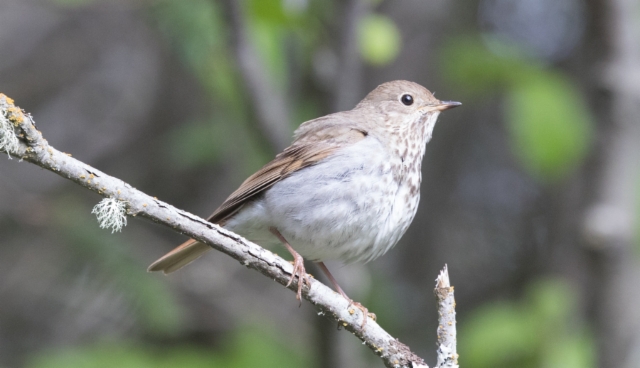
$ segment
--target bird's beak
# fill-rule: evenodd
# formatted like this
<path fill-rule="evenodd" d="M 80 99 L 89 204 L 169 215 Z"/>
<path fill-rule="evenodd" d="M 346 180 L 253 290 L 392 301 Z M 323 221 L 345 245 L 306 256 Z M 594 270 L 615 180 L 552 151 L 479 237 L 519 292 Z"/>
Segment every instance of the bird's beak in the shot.
<path fill-rule="evenodd" d="M 461 105 L 461 103 L 460 102 L 452 101 L 440 101 L 440 104 L 439 104 L 435 106 L 434 107 L 435 110 L 442 111 L 457 107 Z"/>

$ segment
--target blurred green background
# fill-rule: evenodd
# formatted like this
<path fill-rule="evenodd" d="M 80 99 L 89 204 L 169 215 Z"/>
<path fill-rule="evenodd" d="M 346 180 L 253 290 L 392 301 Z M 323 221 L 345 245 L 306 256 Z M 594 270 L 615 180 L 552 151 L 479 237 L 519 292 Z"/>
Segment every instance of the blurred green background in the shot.
<path fill-rule="evenodd" d="M 206 217 L 236 186 L 288 144 L 294 129 L 303 121 L 332 112 L 349 109 L 380 83 L 396 79 L 412 80 L 429 88 L 439 99 L 461 101 L 464 106 L 442 115 L 425 154 L 419 213 L 397 248 L 370 264 L 328 264 L 347 293 L 377 314 L 379 324 L 434 365 L 437 318 L 432 290 L 437 272 L 448 263 L 457 298 L 460 365 L 466 367 L 640 367 L 639 217 L 640 197 L 640 3 L 636 0 L 179 0 L 3 0 L 0 4 L 0 90 L 33 115 L 45 137 L 55 147 L 176 206 Z M 99 229 L 91 210 L 100 198 L 50 173 L 15 159 L 0 162 L 0 367 L 382 367 L 382 363 L 360 341 L 321 317 L 307 302 L 299 308 L 293 293 L 215 252 L 169 277 L 145 272 L 147 265 L 185 239 L 167 229 L 133 218 L 121 234 Z"/>

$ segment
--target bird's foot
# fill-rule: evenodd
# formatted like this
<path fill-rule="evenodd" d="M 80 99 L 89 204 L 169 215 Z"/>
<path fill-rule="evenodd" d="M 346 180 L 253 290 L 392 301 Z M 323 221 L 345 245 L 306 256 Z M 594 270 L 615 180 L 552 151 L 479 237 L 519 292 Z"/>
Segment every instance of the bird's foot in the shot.
<path fill-rule="evenodd" d="M 293 254 L 294 259 L 293 264 L 293 271 L 290 279 L 286 286 L 289 287 L 293 281 L 296 276 L 298 277 L 298 288 L 296 296 L 296 300 L 297 298 L 301 303 L 302 295 L 301 296 L 303 284 L 305 283 L 309 286 L 311 286 L 309 274 L 307 274 L 304 265 L 304 259 L 297 253 Z"/>
<path fill-rule="evenodd" d="M 356 311 L 350 307 L 354 306 L 362 311 L 363 316 L 363 320 L 361 324 L 361 329 L 363 329 L 366 325 L 368 317 L 375 321 L 377 316 L 373 313 L 369 313 L 367 308 L 362 305 L 361 303 L 353 301 L 351 298 L 349 298 L 339 285 L 336 280 L 323 262 L 318 262 L 318 265 L 328 278 L 333 285 L 336 290 L 341 295 L 347 300 L 349 301 L 348 307 L 347 307 L 350 314 L 353 315 Z"/>
<path fill-rule="evenodd" d="M 270 227 L 269 230 L 279 239 L 294 258 L 293 265 L 294 268 L 288 283 L 287 283 L 286 287 L 289 287 L 292 283 L 295 277 L 298 276 L 298 288 L 296 298 L 300 303 L 301 306 L 303 284 L 306 282 L 309 287 L 311 286 L 310 279 L 309 275 L 306 272 L 304 265 L 304 260 L 301 255 L 296 252 L 290 245 L 281 233 L 274 227 Z"/>
<path fill-rule="evenodd" d="M 360 303 L 354 301 L 348 297 L 344 293 L 343 296 L 344 297 L 348 300 L 349 300 L 348 310 L 350 314 L 355 314 L 355 310 L 351 307 L 356 307 L 362 311 L 363 319 L 363 320 L 360 327 L 363 331 L 365 327 L 368 319 L 369 318 L 370 318 L 374 321 L 376 321 L 377 317 L 374 313 L 370 313 L 366 307 Z"/>

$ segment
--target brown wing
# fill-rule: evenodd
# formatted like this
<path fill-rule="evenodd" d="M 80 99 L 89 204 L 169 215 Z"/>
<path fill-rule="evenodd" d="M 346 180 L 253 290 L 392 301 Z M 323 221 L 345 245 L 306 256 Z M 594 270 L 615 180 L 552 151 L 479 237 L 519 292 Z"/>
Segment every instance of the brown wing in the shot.
<path fill-rule="evenodd" d="M 332 146 L 328 146 L 312 150 L 305 146 L 291 146 L 269 163 L 257 172 L 245 180 L 236 191 L 234 191 L 208 219 L 208 221 L 222 225 L 229 216 L 234 214 L 242 205 L 293 172 L 317 163 L 334 151 L 338 147 Z"/>
<path fill-rule="evenodd" d="M 207 220 L 223 226 L 226 219 L 233 215 L 247 202 L 293 172 L 316 164 L 338 149 L 356 142 L 362 139 L 368 134 L 364 131 L 346 125 L 341 127 L 331 127 L 334 129 L 307 129 L 306 134 L 299 135 L 297 141 L 281 153 L 273 160 L 243 182 Z M 174 271 L 193 261 L 211 248 L 194 240 L 190 239 L 162 257 L 148 267 L 148 271 L 162 271 L 166 274 Z"/>

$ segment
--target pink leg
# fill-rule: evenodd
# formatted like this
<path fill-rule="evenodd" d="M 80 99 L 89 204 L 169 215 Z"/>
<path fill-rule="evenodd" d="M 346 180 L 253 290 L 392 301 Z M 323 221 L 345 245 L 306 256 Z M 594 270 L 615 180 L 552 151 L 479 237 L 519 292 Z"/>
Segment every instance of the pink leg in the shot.
<path fill-rule="evenodd" d="M 282 235 L 275 227 L 271 227 L 269 230 L 283 243 L 294 259 L 294 269 L 290 279 L 286 287 L 290 286 L 296 276 L 298 276 L 298 288 L 296 296 L 297 300 L 301 301 L 302 296 L 301 295 L 303 284 L 306 282 L 310 287 L 310 279 L 304 267 L 304 261 L 302 257 L 291 247 L 286 239 Z"/>
<path fill-rule="evenodd" d="M 336 280 L 323 262 L 317 262 L 318 265 L 328 278 L 334 287 L 343 297 L 349 301 L 349 306 L 354 306 L 358 308 L 362 311 L 364 317 L 361 325 L 361 329 L 365 328 L 367 321 L 367 317 L 371 317 L 375 322 L 376 318 L 374 313 L 369 313 L 367 308 L 360 303 L 354 301 L 346 295 L 346 294 L 338 284 Z"/>

